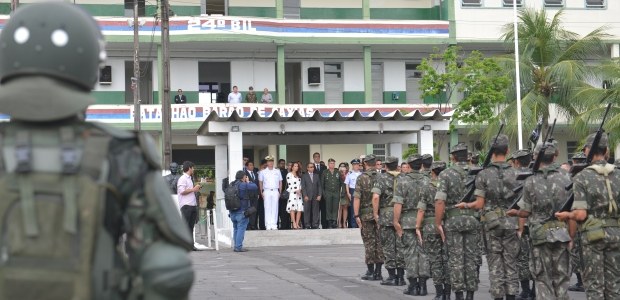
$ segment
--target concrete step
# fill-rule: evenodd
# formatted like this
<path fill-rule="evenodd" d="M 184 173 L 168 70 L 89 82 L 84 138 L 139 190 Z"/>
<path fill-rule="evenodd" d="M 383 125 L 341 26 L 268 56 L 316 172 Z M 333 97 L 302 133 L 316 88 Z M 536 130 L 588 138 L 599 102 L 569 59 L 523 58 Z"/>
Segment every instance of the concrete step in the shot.
<path fill-rule="evenodd" d="M 263 230 L 258 230 L 246 231 L 244 242 L 244 247 L 260 247 L 283 246 L 306 246 L 329 245 L 347 245 L 362 244 L 360 229 L 351 228 L 353 229 L 311 229 L 289 230 L 273 230 L 269 231 Z"/>

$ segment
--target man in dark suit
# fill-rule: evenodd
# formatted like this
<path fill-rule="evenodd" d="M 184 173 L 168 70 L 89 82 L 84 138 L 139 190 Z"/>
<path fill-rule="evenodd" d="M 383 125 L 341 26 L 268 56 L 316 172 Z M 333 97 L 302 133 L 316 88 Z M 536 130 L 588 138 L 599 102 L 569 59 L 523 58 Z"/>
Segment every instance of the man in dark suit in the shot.
<path fill-rule="evenodd" d="M 322 189 L 320 181 L 320 176 L 315 171 L 315 165 L 312 163 L 308 163 L 307 168 L 307 173 L 302 175 L 301 182 L 301 188 L 304 204 L 304 223 L 306 228 L 319 229 L 319 204 L 321 201 Z"/>
<path fill-rule="evenodd" d="M 245 164 L 244 171 L 245 175 L 249 177 L 248 178 L 249 182 L 253 182 L 254 183 L 258 186 L 259 183 L 258 178 L 258 174 L 254 168 L 254 163 L 248 160 Z M 255 213 L 250 216 L 250 218 L 247 229 L 250 230 L 256 230 L 257 226 L 256 227 L 257 219 L 257 213 Z M 250 205 L 257 208 L 258 210 L 258 200 L 259 202 L 258 196 L 254 199 L 250 199 Z"/>
<path fill-rule="evenodd" d="M 185 95 L 183 95 L 183 93 L 182 89 L 178 89 L 178 93 L 174 98 L 174 102 L 177 104 L 183 104 L 187 103 L 187 100 Z"/>
<path fill-rule="evenodd" d="M 286 212 L 286 207 L 289 199 L 285 199 L 279 198 L 279 213 L 280 225 L 279 229 L 291 229 L 291 223 L 290 214 Z M 286 162 L 283 158 L 278 161 L 278 167 L 281 173 L 283 180 L 282 185 L 283 191 L 287 189 L 287 184 L 286 177 L 288 173 L 286 166 Z"/>
<path fill-rule="evenodd" d="M 321 157 L 320 153 L 316 152 L 313 155 L 313 164 L 315 168 L 315 173 L 316 173 L 321 177 L 323 173 L 327 168 L 324 163 L 325 162 L 321 161 Z M 326 209 L 326 202 L 324 201 L 320 201 L 319 206 L 321 227 L 324 228 L 330 228 L 328 220 L 327 222 Z"/>

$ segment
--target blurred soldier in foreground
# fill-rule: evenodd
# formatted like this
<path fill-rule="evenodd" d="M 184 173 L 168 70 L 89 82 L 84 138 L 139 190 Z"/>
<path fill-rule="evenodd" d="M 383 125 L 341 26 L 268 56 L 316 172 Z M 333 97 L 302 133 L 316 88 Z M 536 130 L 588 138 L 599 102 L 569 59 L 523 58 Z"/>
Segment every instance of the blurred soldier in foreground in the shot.
<path fill-rule="evenodd" d="M 172 201 L 169 189 L 161 175 L 160 158 L 153 150 L 158 149 L 148 134 L 122 131 L 101 124 L 84 121 L 86 108 L 95 101 L 90 92 L 98 80 L 99 68 L 106 56 L 103 37 L 95 20 L 77 6 L 65 3 L 42 3 L 20 7 L 11 17 L 0 35 L 0 112 L 10 116 L 11 122 L 0 125 L 0 215 L 5 217 L 1 226 L 6 238 L 1 242 L 2 258 L 0 265 L 0 299 L 156 299 L 187 299 L 194 275 L 187 251 L 192 249 L 192 240 Z M 121 239 L 122 234 L 128 235 L 123 254 Z"/>

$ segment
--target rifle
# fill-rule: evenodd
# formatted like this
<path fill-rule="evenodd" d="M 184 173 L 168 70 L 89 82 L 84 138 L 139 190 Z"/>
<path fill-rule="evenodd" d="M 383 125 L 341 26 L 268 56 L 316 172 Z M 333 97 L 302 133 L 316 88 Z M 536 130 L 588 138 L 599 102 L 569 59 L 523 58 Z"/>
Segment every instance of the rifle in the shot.
<path fill-rule="evenodd" d="M 486 168 L 490 164 L 493 151 L 495 145 L 499 136 L 503 130 L 505 125 L 502 123 L 500 127 L 492 145 L 489 149 L 486 156 L 484 161 L 482 167 L 477 168 L 473 168 L 469 170 L 468 175 L 473 176 L 473 178 L 466 183 L 466 188 L 470 188 L 469 189 L 466 194 L 461 198 L 459 202 L 471 202 L 471 199 L 475 191 L 475 177 L 479 172 Z"/>
<path fill-rule="evenodd" d="M 535 160 L 531 166 L 529 172 L 523 172 L 517 175 L 516 179 L 522 181 L 523 181 L 537 172 L 538 172 L 545 152 L 548 147 L 547 141 L 551 138 L 556 124 L 557 119 L 554 119 L 553 123 L 551 127 L 547 132 L 544 139 L 541 147 L 537 155 Z M 522 198 L 522 194 L 523 184 L 513 189 L 513 193 L 517 195 L 514 200 L 507 209 L 515 209 L 519 208 L 517 204 Z"/>
<path fill-rule="evenodd" d="M 579 164 L 574 164 L 571 168 L 570 172 L 572 177 L 576 176 L 580 172 L 591 164 L 593 159 L 594 154 L 599 148 L 600 141 L 604 132 L 603 126 L 606 120 L 608 114 L 612 105 L 613 104 L 609 103 L 606 108 L 603 118 L 595 136 L 586 159 L 585 163 Z M 573 184 L 572 182 L 564 188 L 567 190 L 571 190 L 569 196 L 565 202 L 560 206 L 558 212 L 570 211 L 572 207 L 574 200 L 574 194 L 572 190 Z M 555 219 L 555 214 L 553 214 L 547 219 L 550 220 Z"/>

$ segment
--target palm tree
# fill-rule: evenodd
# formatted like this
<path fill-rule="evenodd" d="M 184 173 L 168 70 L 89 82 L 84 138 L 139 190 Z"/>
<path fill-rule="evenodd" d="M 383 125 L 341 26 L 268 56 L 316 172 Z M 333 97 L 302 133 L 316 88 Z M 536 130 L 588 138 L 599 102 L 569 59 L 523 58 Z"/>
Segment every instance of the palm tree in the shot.
<path fill-rule="evenodd" d="M 589 124 L 599 122 L 602 118 L 605 108 L 605 103 L 612 103 L 612 107 L 607 118 L 604 128 L 609 135 L 610 145 L 616 145 L 620 140 L 620 59 L 616 59 L 607 62 L 598 67 L 596 81 L 603 84 L 595 86 L 588 86 L 579 90 L 575 95 L 575 98 L 580 99 L 583 105 L 588 108 L 581 113 L 575 120 L 575 129 L 580 135 L 585 135 L 590 128 Z"/>
<path fill-rule="evenodd" d="M 577 88 L 588 87 L 588 81 L 593 77 L 593 69 L 586 64 L 586 59 L 591 59 L 597 55 L 602 55 L 608 50 L 603 40 L 608 37 L 605 26 L 596 29 L 582 37 L 575 33 L 563 28 L 561 18 L 563 14 L 562 9 L 550 18 L 545 10 L 522 9 L 519 14 L 518 33 L 519 40 L 522 114 L 524 132 L 528 132 L 534 128 L 539 120 L 543 122 L 545 132 L 548 126 L 551 104 L 556 104 L 556 108 L 559 114 L 565 116 L 569 121 L 578 116 L 580 111 L 585 109 L 582 103 L 573 100 Z M 512 137 L 516 137 L 517 131 L 517 118 L 515 84 L 507 91 L 509 100 L 499 108 L 498 116 L 491 122 L 484 134 L 486 141 L 495 133 L 500 121 L 506 122 L 506 134 Z M 514 45 L 515 34 L 513 23 L 504 25 L 502 38 L 508 44 Z M 515 58 L 513 54 L 498 57 L 499 62 L 506 68 L 510 69 L 514 80 Z"/>

